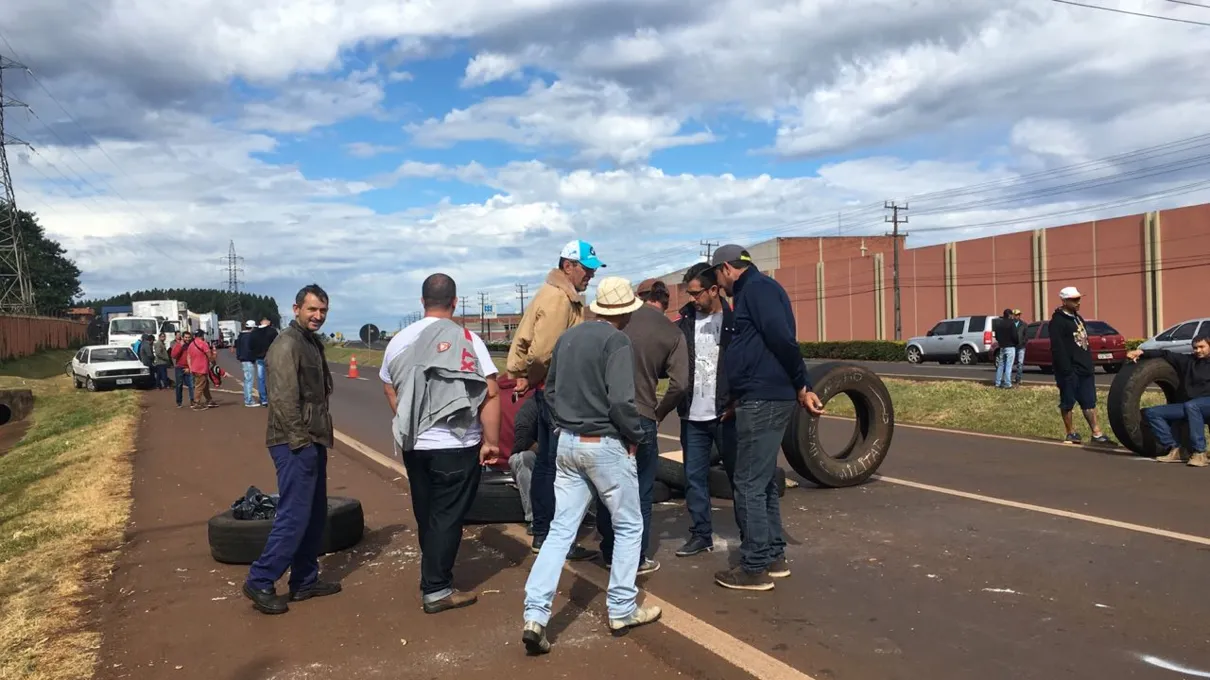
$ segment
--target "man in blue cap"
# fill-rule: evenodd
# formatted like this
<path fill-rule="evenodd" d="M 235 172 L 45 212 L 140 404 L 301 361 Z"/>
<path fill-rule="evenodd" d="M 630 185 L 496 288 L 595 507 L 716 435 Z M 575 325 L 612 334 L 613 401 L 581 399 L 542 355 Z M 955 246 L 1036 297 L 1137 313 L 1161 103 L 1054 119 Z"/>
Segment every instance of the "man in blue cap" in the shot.
<path fill-rule="evenodd" d="M 516 382 L 513 392 L 514 398 L 519 399 L 532 389 L 540 412 L 537 434 L 538 449 L 531 480 L 531 499 L 533 544 L 532 551 L 537 554 L 545 540 L 555 513 L 555 443 L 550 408 L 545 398 L 544 385 L 556 342 L 565 331 L 584 321 L 584 292 L 597 270 L 604 267 L 591 244 L 582 240 L 573 240 L 565 245 L 560 254 L 557 268 L 551 271 L 527 307 L 514 335 L 507 360 L 507 372 Z M 596 556 L 597 552 L 574 544 L 567 557 L 572 560 L 587 560 Z"/>

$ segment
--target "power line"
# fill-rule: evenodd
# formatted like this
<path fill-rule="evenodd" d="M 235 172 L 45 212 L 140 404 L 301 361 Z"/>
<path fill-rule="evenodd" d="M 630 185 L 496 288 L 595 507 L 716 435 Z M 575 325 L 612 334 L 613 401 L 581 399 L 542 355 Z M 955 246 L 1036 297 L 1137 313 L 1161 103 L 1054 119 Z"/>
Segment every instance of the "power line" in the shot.
<path fill-rule="evenodd" d="M 1075 2 L 1071 0 L 1052 0 L 1058 3 L 1087 8 L 1100 10 L 1133 16 L 1157 19 L 1194 25 L 1210 26 L 1210 22 L 1205 22 L 1145 13 Z M 1182 4 L 1193 4 L 1191 3 L 1179 3 Z"/>
<path fill-rule="evenodd" d="M 1196 2 L 1192 2 L 1188 0 L 1165 0 L 1169 2 L 1176 4 L 1197 7 L 1205 9 L 1210 9 L 1210 6 Z"/>
<path fill-rule="evenodd" d="M 709 263 L 711 259 L 713 248 L 717 247 L 720 243 L 707 240 L 703 240 L 698 243 L 704 247 L 700 254 L 704 256 L 706 262 Z"/>
<path fill-rule="evenodd" d="M 21 229 L 6 150 L 7 145 L 28 144 L 6 133 L 4 112 L 6 108 L 25 107 L 25 104 L 10 97 L 4 92 L 3 71 L 25 67 L 0 55 L 0 312 L 32 314 L 36 307 L 26 252 L 21 240 Z"/>

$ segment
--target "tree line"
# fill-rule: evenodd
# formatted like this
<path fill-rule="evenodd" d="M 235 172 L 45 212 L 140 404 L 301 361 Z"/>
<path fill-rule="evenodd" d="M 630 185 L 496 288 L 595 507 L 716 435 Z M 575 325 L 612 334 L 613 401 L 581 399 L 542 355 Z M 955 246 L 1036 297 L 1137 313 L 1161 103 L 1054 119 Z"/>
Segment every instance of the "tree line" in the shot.
<path fill-rule="evenodd" d="M 229 295 L 226 291 L 215 289 L 194 288 L 186 289 L 164 289 L 156 288 L 125 293 L 104 299 L 86 300 L 80 305 L 92 308 L 99 314 L 102 306 L 121 305 L 128 305 L 135 301 L 152 300 L 176 300 L 185 302 L 190 311 L 198 313 L 216 312 L 221 320 L 225 320 L 234 318 L 227 314 Z M 263 318 L 267 318 L 276 326 L 280 326 L 280 314 L 274 297 L 240 292 L 238 296 L 240 314 L 243 319 L 252 319 L 258 321 Z"/>

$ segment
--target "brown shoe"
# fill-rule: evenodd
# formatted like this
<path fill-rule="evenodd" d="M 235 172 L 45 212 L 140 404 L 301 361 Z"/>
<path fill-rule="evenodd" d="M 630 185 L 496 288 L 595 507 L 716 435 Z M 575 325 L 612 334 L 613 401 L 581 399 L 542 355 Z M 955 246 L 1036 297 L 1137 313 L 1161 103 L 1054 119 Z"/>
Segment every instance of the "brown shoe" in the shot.
<path fill-rule="evenodd" d="M 772 590 L 774 586 L 773 580 L 766 572 L 750 573 L 737 566 L 728 570 L 720 571 L 715 574 L 715 583 L 725 588 L 739 590 L 762 591 Z"/>
<path fill-rule="evenodd" d="M 789 577 L 791 573 L 788 561 L 784 556 L 771 563 L 767 569 L 767 574 L 773 578 L 785 578 Z"/>
<path fill-rule="evenodd" d="M 437 601 L 424 603 L 423 608 L 426 613 L 433 614 L 440 613 L 448 610 L 460 608 L 472 605 L 477 602 L 477 595 L 472 593 L 465 593 L 455 590 L 450 595 Z"/>
<path fill-rule="evenodd" d="M 1194 452 L 1191 456 L 1187 464 L 1188 466 L 1197 467 L 1207 467 L 1210 463 L 1207 459 L 1207 454 L 1204 452 Z"/>
<path fill-rule="evenodd" d="M 1179 463 L 1184 462 L 1179 447 L 1175 447 L 1166 454 L 1156 458 L 1156 462 L 1167 463 Z"/>

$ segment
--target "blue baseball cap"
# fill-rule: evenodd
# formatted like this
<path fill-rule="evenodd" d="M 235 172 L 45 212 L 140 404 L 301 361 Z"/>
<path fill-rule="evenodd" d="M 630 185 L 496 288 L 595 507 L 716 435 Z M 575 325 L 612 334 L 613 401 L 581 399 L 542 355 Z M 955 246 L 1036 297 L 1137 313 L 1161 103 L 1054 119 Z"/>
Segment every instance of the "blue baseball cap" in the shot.
<path fill-rule="evenodd" d="M 588 242 L 581 240 L 575 240 L 568 243 L 563 249 L 560 254 L 561 258 L 577 262 L 587 268 L 595 270 L 606 266 L 598 258 L 594 247 Z"/>

